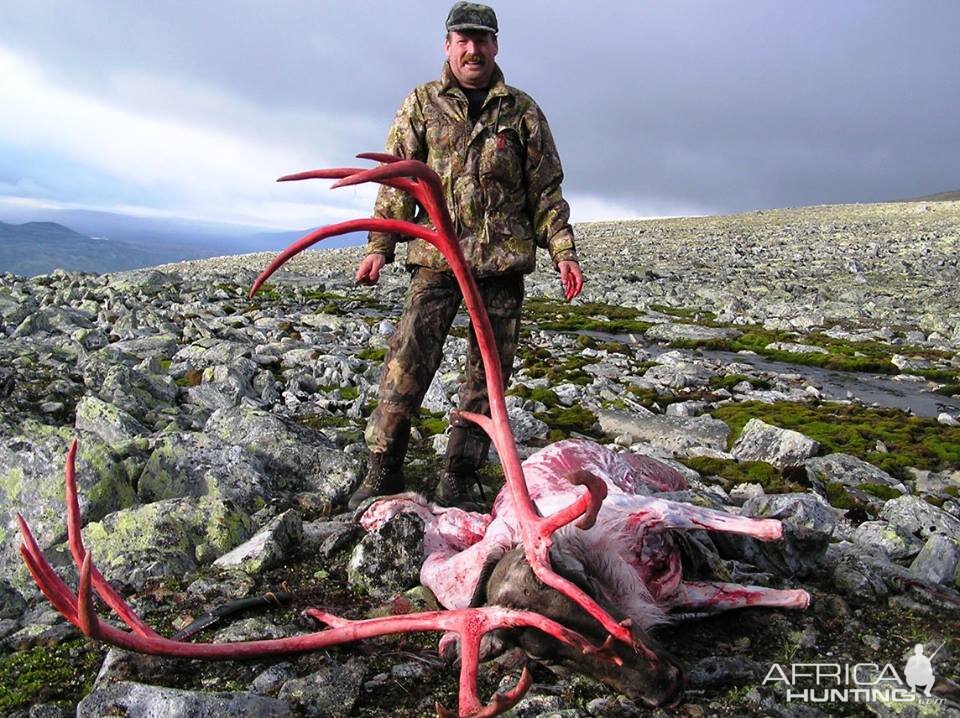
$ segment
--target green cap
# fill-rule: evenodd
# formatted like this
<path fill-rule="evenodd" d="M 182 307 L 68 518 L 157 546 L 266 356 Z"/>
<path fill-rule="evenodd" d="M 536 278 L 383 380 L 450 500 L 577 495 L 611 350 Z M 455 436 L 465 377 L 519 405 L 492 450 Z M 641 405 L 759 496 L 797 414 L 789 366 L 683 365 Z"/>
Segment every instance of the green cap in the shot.
<path fill-rule="evenodd" d="M 498 30 L 497 18 L 494 11 L 491 7 L 481 4 L 461 1 L 454 4 L 449 13 L 446 22 L 446 28 L 448 32 L 453 31 L 461 32 L 466 31 L 482 31 L 496 34 Z"/>

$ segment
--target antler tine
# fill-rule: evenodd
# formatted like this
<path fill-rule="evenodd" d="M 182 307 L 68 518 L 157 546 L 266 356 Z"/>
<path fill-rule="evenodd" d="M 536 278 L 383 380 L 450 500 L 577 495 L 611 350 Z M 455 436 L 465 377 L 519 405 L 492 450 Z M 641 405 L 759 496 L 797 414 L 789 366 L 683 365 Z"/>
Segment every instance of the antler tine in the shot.
<path fill-rule="evenodd" d="M 390 163 L 402 161 L 404 159 L 400 156 L 387 153 L 371 152 L 363 152 L 355 156 L 360 159 L 367 159 L 377 161 L 383 163 Z"/>
<path fill-rule="evenodd" d="M 329 169 L 317 169 L 290 174 L 282 176 L 275 181 L 279 182 L 296 181 L 308 179 L 339 179 L 364 170 L 361 168 L 331 168 Z"/>
<path fill-rule="evenodd" d="M 81 571 L 88 554 L 82 544 L 79 498 L 76 485 L 75 462 L 78 444 L 74 438 L 68 451 L 65 467 L 65 499 L 67 514 L 68 545 L 76 567 Z M 116 592 L 95 566 L 91 566 L 91 580 L 94 590 L 127 626 L 140 635 L 155 637 L 159 635 L 144 622 Z"/>
<path fill-rule="evenodd" d="M 331 237 L 358 231 L 369 231 L 398 232 L 428 239 L 432 232 L 429 228 L 411 223 L 397 220 L 374 218 L 367 218 L 348 221 L 320 228 L 308 234 L 285 249 L 262 271 L 253 284 L 248 294 L 248 298 L 252 298 L 272 274 L 291 258 L 300 252 L 320 241 Z"/>

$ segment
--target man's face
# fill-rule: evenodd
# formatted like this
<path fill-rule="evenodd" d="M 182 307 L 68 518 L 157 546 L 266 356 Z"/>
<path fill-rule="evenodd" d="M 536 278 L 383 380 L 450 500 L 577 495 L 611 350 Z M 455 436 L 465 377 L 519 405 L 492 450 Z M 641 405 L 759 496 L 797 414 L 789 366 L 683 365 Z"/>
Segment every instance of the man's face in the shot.
<path fill-rule="evenodd" d="M 453 73 L 462 87 L 473 89 L 488 87 L 494 68 L 494 62 L 498 49 L 496 36 L 488 32 L 461 32 L 451 31 L 448 35 L 445 45 L 446 55 Z"/>

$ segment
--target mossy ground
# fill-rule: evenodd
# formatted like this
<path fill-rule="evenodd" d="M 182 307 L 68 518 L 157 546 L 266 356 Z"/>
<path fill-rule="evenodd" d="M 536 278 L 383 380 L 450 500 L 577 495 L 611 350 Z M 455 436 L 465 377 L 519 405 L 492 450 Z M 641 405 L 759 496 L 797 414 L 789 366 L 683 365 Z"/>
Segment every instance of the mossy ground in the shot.
<path fill-rule="evenodd" d="M 527 298 L 523 308 L 524 323 L 536 325 L 539 329 L 564 331 L 579 330 L 599 331 L 611 334 L 641 333 L 651 326 L 651 322 L 646 322 L 638 319 L 643 313 L 638 309 L 594 302 L 568 303 L 542 298 Z"/>
<path fill-rule="evenodd" d="M 823 453 L 847 453 L 858 457 L 901 479 L 909 478 L 907 467 L 935 470 L 955 469 L 960 467 L 960 428 L 942 426 L 933 419 L 909 416 L 898 410 L 870 408 L 851 404 L 827 403 L 815 405 L 792 402 L 764 403 L 751 401 L 723 406 L 713 410 L 713 416 L 731 426 L 731 446 L 751 417 L 782 428 L 796 430 L 822 443 Z"/>
<path fill-rule="evenodd" d="M 55 703 L 68 710 L 89 692 L 106 652 L 105 648 L 82 639 L 76 639 L 61 644 L 48 646 L 40 645 L 29 649 L 0 656 L 0 715 L 7 715 L 16 709 L 23 709 L 39 703 Z"/>
<path fill-rule="evenodd" d="M 741 483 L 755 483 L 761 485 L 766 493 L 785 493 L 806 491 L 807 488 L 787 478 L 775 467 L 768 463 L 760 461 L 748 461 L 738 462 L 734 460 L 703 457 L 690 457 L 681 461 L 705 477 L 713 477 L 720 479 L 726 489 Z"/>

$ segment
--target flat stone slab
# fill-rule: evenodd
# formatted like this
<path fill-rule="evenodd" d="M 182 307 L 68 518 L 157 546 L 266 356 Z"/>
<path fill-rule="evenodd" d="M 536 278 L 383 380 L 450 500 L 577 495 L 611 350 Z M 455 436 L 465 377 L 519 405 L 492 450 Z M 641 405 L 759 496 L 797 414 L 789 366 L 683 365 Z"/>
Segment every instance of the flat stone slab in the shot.
<path fill-rule="evenodd" d="M 688 323 L 662 323 L 651 326 L 645 333 L 645 337 L 652 340 L 664 342 L 681 341 L 702 341 L 732 339 L 741 336 L 742 332 L 734 329 L 726 328 L 707 327 Z"/>
<path fill-rule="evenodd" d="M 250 693 L 207 693 L 165 688 L 131 682 L 122 682 L 95 691 L 86 697 L 77 707 L 77 718 L 99 718 L 111 715 L 121 715 L 127 718 L 222 718 L 287 718 L 295 715 L 286 702 Z"/>
<path fill-rule="evenodd" d="M 645 442 L 675 453 L 682 452 L 695 447 L 703 447 L 720 451 L 726 450 L 730 432 L 729 427 L 723 422 L 708 416 L 689 417 L 656 415 L 640 415 L 618 410 L 607 410 L 600 413 L 599 420 L 602 431 L 612 437 L 627 436 L 630 443 Z"/>

